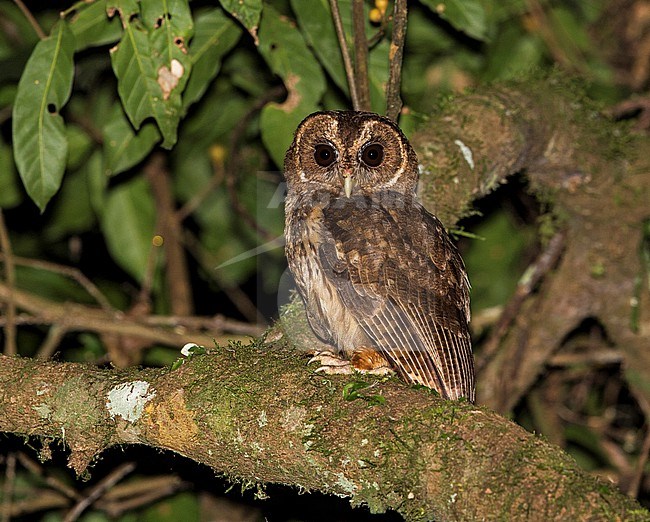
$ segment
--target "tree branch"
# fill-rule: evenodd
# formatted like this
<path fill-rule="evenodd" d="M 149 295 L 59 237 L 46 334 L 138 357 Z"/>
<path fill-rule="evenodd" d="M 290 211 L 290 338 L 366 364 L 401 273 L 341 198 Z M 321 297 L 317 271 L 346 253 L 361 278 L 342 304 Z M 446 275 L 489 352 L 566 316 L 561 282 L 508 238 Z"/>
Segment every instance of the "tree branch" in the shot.
<path fill-rule="evenodd" d="M 395 0 L 393 15 L 393 27 L 389 55 L 389 77 L 386 94 L 387 106 L 386 116 L 390 119 L 396 121 L 402 108 L 402 101 L 400 96 L 401 82 L 401 75 L 403 51 L 406 34 L 407 19 L 408 11 L 406 0 Z"/>
<path fill-rule="evenodd" d="M 193 303 L 189 272 L 182 242 L 182 229 L 179 217 L 176 212 L 169 173 L 165 166 L 165 156 L 160 153 L 155 153 L 150 158 L 144 168 L 144 173 L 152 188 L 156 205 L 159 228 L 156 232 L 164 239 L 163 246 L 165 253 L 165 275 L 173 314 L 184 316 L 191 315 L 193 310 Z"/>
<path fill-rule="evenodd" d="M 458 97 L 439 114 L 433 116 L 411 139 L 421 162 L 420 196 L 424 204 L 446 224 L 452 224 L 471 213 L 472 201 L 492 192 L 515 173 L 525 172 L 530 191 L 550 210 L 556 231 L 563 231 L 566 247 L 560 256 L 552 276 L 543 280 L 537 292 L 519 304 L 528 311 L 518 315 L 499 344 L 478 380 L 477 401 L 504 413 L 509 412 L 533 385 L 568 336 L 586 319 L 597 319 L 624 357 L 623 369 L 629 385 L 639 401 L 650 402 L 650 389 L 644 383 L 650 382 L 650 293 L 640 295 L 638 333 L 630 327 L 633 310 L 629 302 L 635 295 L 635 281 L 643 271 L 637 253 L 643 238 L 643 226 L 650 197 L 650 157 L 634 152 L 650 148 L 649 138 L 641 136 L 634 138 L 598 113 L 583 96 L 575 95 L 576 86 L 556 76 L 542 81 L 526 81 L 519 85 L 496 86 L 471 95 Z"/>
<path fill-rule="evenodd" d="M 355 79 L 354 69 L 346 39 L 339 8 L 337 0 L 329 0 L 329 3 L 342 57 L 350 94 L 352 105 L 354 110 L 361 110 L 360 100 Z"/>
<path fill-rule="evenodd" d="M 464 403 L 447 403 L 426 390 L 408 387 L 395 380 L 375 383 L 371 393 L 383 396 L 386 402 L 379 406 L 361 399 L 350 401 L 343 398 L 344 377 L 328 378 L 312 372 L 294 349 L 278 343 L 263 348 L 251 346 L 195 357 L 175 370 L 102 370 L 74 363 L 37 363 L 28 359 L 0 357 L 0 431 L 63 439 L 71 451 L 70 464 L 79 474 L 95 455 L 112 445 L 136 442 L 177 452 L 243 480 L 288 483 L 304 488 L 350 497 L 353 505 L 366 504 L 376 513 L 393 507 L 410 520 L 513 519 L 525 512 L 544 513 L 548 519 L 595 519 L 616 516 L 629 521 L 641 508 L 614 487 L 589 476 L 558 448 L 551 446 L 489 410 Z"/>
<path fill-rule="evenodd" d="M 97 308 L 74 303 L 62 303 L 49 300 L 19 289 L 14 289 L 13 296 L 17 307 L 32 315 L 31 324 L 60 325 L 68 331 L 90 331 L 102 334 L 112 334 L 143 339 L 151 342 L 180 347 L 189 342 L 193 342 L 200 345 L 213 346 L 215 342 L 227 344 L 230 340 L 249 340 L 250 336 L 236 334 L 232 335 L 212 334 L 196 330 L 186 329 L 183 333 L 174 328 L 164 328 L 155 324 L 148 324 L 148 316 L 133 318 L 119 312 L 111 312 Z M 0 283 L 0 302 L 6 302 L 11 292 L 7 285 Z M 178 326 L 171 322 L 169 326 Z"/>
<path fill-rule="evenodd" d="M 368 62 L 368 42 L 366 37 L 365 26 L 366 21 L 363 0 L 353 0 L 352 9 L 355 60 L 354 77 L 357 88 L 358 100 L 358 110 L 367 111 L 371 111 L 369 83 Z"/>

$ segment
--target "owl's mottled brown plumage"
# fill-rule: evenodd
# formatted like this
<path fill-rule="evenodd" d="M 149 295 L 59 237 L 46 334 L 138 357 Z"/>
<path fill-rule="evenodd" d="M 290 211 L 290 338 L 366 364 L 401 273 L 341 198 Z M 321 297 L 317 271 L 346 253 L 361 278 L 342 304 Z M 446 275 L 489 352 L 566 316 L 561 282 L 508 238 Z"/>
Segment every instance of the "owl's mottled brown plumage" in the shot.
<path fill-rule="evenodd" d="M 393 122 L 375 114 L 349 111 L 330 111 L 311 114 L 299 126 L 284 162 L 288 189 L 286 204 L 286 252 L 289 265 L 305 303 L 309 321 L 315 333 L 352 363 L 355 368 L 369 370 L 389 366 L 409 382 L 420 383 L 437 391 L 445 398 L 474 400 L 474 369 L 469 332 L 469 284 L 462 260 L 439 220 L 427 212 L 415 199 L 418 170 L 417 158 L 407 139 Z"/>

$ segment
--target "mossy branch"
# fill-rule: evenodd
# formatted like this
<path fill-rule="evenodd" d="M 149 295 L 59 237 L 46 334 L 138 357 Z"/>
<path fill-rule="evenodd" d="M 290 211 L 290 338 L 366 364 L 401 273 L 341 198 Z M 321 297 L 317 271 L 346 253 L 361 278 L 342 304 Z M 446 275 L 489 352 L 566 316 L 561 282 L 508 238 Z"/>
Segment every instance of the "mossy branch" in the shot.
<path fill-rule="evenodd" d="M 306 367 L 304 358 L 281 341 L 273 344 L 230 347 L 187 361 L 177 369 L 135 370 L 100 370 L 87 365 L 36 361 L 0 356 L 0 431 L 65 442 L 70 449 L 70 465 L 79 473 L 107 447 L 133 442 L 172 450 L 226 474 L 230 479 L 250 483 L 279 483 L 349 497 L 353 505 L 367 504 L 374 513 L 394 508 L 410 520 L 518 519 L 528 513 L 545 513 L 548 519 L 597 519 L 615 515 L 628 521 L 644 513 L 633 500 L 585 473 L 566 454 L 491 411 L 465 403 L 446 403 L 425 389 L 410 388 L 397 381 L 367 382 L 372 387 L 346 401 L 343 391 L 347 378 L 325 378 Z M 375 395 L 385 398 L 381 403 L 363 398 Z"/>

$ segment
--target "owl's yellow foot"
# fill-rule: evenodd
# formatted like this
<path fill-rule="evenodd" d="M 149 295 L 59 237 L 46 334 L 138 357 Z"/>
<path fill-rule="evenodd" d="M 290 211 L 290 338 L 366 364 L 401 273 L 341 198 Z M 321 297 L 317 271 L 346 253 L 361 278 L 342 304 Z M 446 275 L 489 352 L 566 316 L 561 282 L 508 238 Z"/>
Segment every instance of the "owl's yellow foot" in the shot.
<path fill-rule="evenodd" d="M 329 375 L 336 374 L 351 374 L 355 371 L 377 375 L 386 375 L 394 372 L 385 358 L 372 348 L 361 347 L 354 352 L 351 360 L 346 359 L 342 356 L 331 351 L 317 351 L 307 364 L 318 362 L 322 365 L 315 372 L 324 373 Z"/>

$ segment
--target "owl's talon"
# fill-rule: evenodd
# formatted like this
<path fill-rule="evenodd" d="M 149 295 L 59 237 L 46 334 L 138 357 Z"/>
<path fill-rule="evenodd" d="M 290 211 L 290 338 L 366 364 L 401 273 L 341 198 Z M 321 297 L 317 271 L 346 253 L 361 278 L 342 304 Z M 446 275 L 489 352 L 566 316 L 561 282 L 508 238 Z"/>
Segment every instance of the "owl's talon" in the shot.
<path fill-rule="evenodd" d="M 322 373 L 328 375 L 349 375 L 353 373 L 353 367 L 349 364 L 344 365 L 336 366 L 329 366 L 323 365 L 315 369 L 315 373 Z"/>
<path fill-rule="evenodd" d="M 322 366 L 315 371 L 326 371 L 322 368 L 340 368 L 352 365 L 349 361 L 342 358 L 336 354 L 330 351 L 322 351 L 320 352 L 316 352 L 314 356 L 309 360 L 307 364 L 311 364 L 318 361 Z"/>

